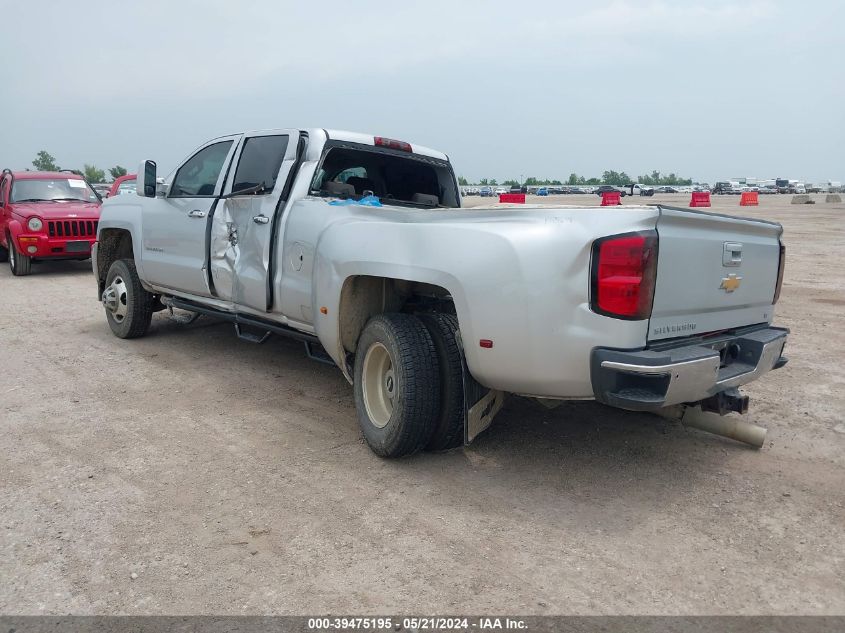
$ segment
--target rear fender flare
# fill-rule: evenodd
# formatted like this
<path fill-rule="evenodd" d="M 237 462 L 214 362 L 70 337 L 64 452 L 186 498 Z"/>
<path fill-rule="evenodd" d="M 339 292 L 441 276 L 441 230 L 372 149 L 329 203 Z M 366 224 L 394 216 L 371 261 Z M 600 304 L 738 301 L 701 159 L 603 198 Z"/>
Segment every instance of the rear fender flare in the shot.
<path fill-rule="evenodd" d="M 464 293 L 457 279 L 445 272 L 418 267 L 387 263 L 353 261 L 326 266 L 322 271 L 331 273 L 325 276 L 318 274 L 319 262 L 315 270 L 314 314 L 319 316 L 314 324 L 317 335 L 324 347 L 350 381 L 345 361 L 346 351 L 343 344 L 340 319 L 342 294 L 345 285 L 354 277 L 373 277 L 428 284 L 446 289 L 452 297 L 462 334 L 466 335 L 472 321 Z"/>

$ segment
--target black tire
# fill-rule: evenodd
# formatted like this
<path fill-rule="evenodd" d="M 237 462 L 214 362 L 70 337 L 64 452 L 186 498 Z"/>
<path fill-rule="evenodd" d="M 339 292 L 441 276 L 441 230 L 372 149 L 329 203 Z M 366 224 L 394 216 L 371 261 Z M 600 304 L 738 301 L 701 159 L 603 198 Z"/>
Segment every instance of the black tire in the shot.
<path fill-rule="evenodd" d="M 443 314 L 425 314 L 419 316 L 431 335 L 437 355 L 440 379 L 440 409 L 432 436 L 425 448 L 431 451 L 439 451 L 451 449 L 463 445 L 464 439 L 464 394 L 462 357 L 456 335 L 459 330 L 457 316 Z"/>
<path fill-rule="evenodd" d="M 117 281 L 122 283 L 121 287 L 119 283 L 115 286 L 126 290 L 115 293 L 114 299 L 123 307 L 119 310 L 124 314 L 119 314 L 108 307 L 105 308 L 108 323 L 115 336 L 125 339 L 141 337 L 147 332 L 151 321 L 153 310 L 154 296 L 143 288 L 137 273 L 134 261 L 130 259 L 121 259 L 112 263 L 106 278 L 106 293 Z"/>
<path fill-rule="evenodd" d="M 354 367 L 354 390 L 357 415 L 366 442 L 378 456 L 394 458 L 412 454 L 422 449 L 428 442 L 433 432 L 439 411 L 440 391 L 437 355 L 432 337 L 420 319 L 409 314 L 382 314 L 370 319 L 359 338 Z M 365 398 L 365 392 L 372 395 L 374 389 L 384 394 L 386 404 L 388 390 L 380 385 L 389 385 L 391 400 L 380 409 L 376 397 Z M 385 352 L 388 356 L 387 362 L 388 372 L 376 373 L 378 356 L 383 359 Z"/>
<path fill-rule="evenodd" d="M 2 246 L 2 244 L 0 244 L 0 263 L 6 262 L 8 259 L 8 251 L 6 247 Z M 11 240 L 7 240 L 7 244 L 11 245 Z"/>
<path fill-rule="evenodd" d="M 7 241 L 9 245 L 8 258 L 12 274 L 16 276 L 26 276 L 31 274 L 32 257 L 21 254 L 15 245 L 14 240 L 8 236 Z"/>

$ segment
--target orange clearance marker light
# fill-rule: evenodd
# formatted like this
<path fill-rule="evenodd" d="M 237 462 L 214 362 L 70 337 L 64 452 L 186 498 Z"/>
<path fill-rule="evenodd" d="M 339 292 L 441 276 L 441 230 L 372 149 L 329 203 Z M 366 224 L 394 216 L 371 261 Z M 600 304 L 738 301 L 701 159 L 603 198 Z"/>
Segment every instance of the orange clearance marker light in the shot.
<path fill-rule="evenodd" d="M 493 347 L 493 341 L 488 339 L 482 339 L 479 341 L 480 347 L 488 349 Z"/>
<path fill-rule="evenodd" d="M 325 315 L 329 312 L 328 311 L 327 307 L 324 306 L 320 308 L 320 310 L 321 314 Z"/>

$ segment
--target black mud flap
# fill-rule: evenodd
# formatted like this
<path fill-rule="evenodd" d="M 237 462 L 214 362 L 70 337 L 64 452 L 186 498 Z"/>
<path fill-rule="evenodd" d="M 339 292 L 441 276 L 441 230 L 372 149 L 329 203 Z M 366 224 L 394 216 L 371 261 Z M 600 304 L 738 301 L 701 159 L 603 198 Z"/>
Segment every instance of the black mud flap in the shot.
<path fill-rule="evenodd" d="M 462 340 L 458 332 L 457 339 L 461 355 L 464 398 L 464 444 L 468 445 L 480 434 L 490 426 L 495 416 L 501 409 L 504 403 L 505 392 L 492 390 L 479 384 L 472 376 L 468 369 Z"/>

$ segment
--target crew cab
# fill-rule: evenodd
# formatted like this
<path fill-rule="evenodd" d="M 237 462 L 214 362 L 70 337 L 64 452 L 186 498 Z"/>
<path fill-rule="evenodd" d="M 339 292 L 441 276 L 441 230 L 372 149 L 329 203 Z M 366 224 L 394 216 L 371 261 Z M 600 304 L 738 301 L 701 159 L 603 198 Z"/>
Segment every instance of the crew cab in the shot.
<path fill-rule="evenodd" d="M 154 160 L 140 164 L 136 194 L 105 200 L 92 267 L 111 332 L 122 339 L 145 335 L 155 310 L 178 308 L 230 321 L 240 337 L 257 343 L 274 333 L 305 341 L 307 355 L 332 361 L 353 386 L 358 420 L 368 445 L 379 455 L 393 457 L 423 449 L 440 450 L 470 442 L 491 423 L 507 392 L 542 399 L 593 399 L 621 409 L 655 411 L 677 404 L 697 404 L 720 413 L 744 412 L 748 401 L 736 388 L 782 365 L 787 330 L 771 326 L 785 263 L 780 224 L 662 206 L 589 207 L 533 204 L 464 209 L 449 157 L 439 151 L 383 137 L 320 129 L 285 129 L 223 136 L 203 144 L 165 178 L 159 178 Z"/>
<path fill-rule="evenodd" d="M 0 261 L 8 261 L 13 275 L 20 276 L 31 274 L 33 261 L 64 259 L 84 260 L 91 256 L 91 245 L 95 242 L 100 210 L 100 197 L 81 175 L 70 172 L 15 172 L 5 169 L 0 177 Z"/>

